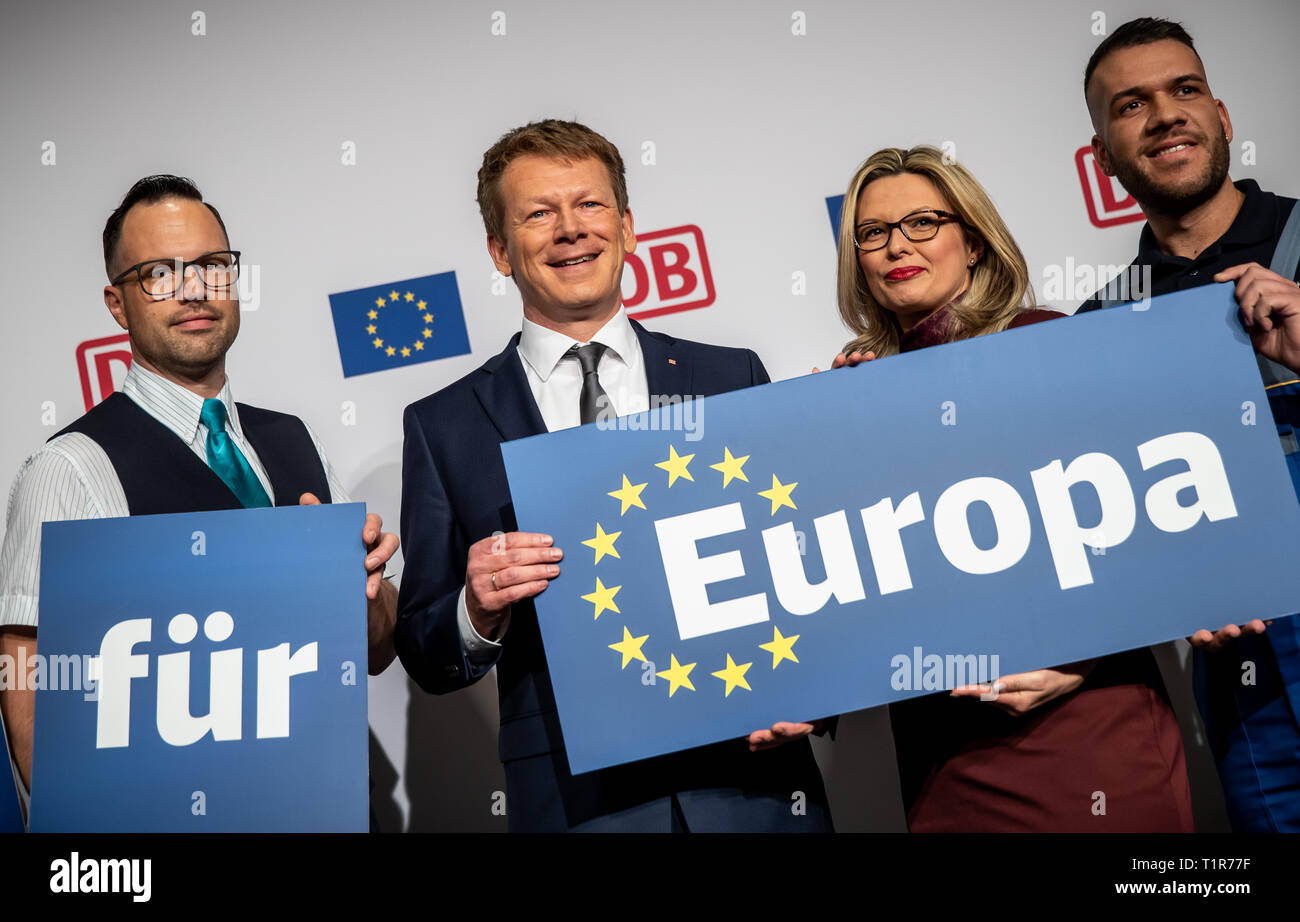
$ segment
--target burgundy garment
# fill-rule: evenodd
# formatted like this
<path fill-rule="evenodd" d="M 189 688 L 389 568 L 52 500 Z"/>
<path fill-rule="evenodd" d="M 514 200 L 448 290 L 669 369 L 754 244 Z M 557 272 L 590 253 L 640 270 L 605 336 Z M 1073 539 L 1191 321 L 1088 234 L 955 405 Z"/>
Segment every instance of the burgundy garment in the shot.
<path fill-rule="evenodd" d="M 889 706 L 908 827 L 913 832 L 1193 832 L 1192 808 L 1181 734 L 1151 650 L 1144 648 L 1101 657 L 1079 689 L 1017 718 L 979 699 L 953 698 L 946 692 L 911 699 Z M 902 336 L 902 352 L 946 342 L 950 321 L 945 307 Z M 1016 316 L 1009 329 L 1066 315 L 1056 311 L 1033 309 Z"/>
<path fill-rule="evenodd" d="M 971 736 L 945 761 L 934 765 L 906 817 L 911 832 L 1194 832 L 1192 811 L 1180 730 L 1168 703 L 1158 689 L 1136 683 L 1081 690 L 1044 705 L 1019 718 L 1008 716 L 1002 733 Z M 994 706 L 977 700 L 949 699 L 940 703 L 989 709 Z"/>
<path fill-rule="evenodd" d="M 1043 321 L 1068 316 L 1061 312 L 1042 308 L 1031 308 L 1022 311 L 1012 319 L 1008 327 L 1012 329 Z"/>
<path fill-rule="evenodd" d="M 907 352 L 948 342 L 951 319 L 948 309 L 946 307 L 935 311 L 910 330 L 900 336 L 900 352 Z"/>
<path fill-rule="evenodd" d="M 951 326 L 951 316 L 946 306 L 932 313 L 911 330 L 900 336 L 900 352 L 909 352 L 917 349 L 949 342 L 949 334 Z M 1022 311 L 1011 320 L 1008 330 L 1034 323 L 1066 316 L 1062 313 L 1050 309 L 1033 308 Z"/>

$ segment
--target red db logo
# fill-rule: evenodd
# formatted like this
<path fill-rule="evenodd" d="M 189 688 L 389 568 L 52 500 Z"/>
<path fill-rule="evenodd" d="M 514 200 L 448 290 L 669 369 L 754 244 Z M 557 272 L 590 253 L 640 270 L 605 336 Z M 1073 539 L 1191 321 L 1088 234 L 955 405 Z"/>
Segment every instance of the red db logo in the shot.
<path fill-rule="evenodd" d="M 88 411 L 116 390 L 131 363 L 131 353 L 128 343 L 130 337 L 127 333 L 83 342 L 75 349 L 85 407 Z"/>
<path fill-rule="evenodd" d="M 716 296 L 702 233 L 696 225 L 684 225 L 679 227 L 637 235 L 637 251 L 627 256 L 622 280 L 623 302 L 631 318 L 640 319 L 709 306 L 714 302 Z"/>
<path fill-rule="evenodd" d="M 1075 154 L 1075 160 L 1090 221 L 1095 227 L 1104 228 L 1145 219 L 1136 200 L 1126 192 L 1116 179 L 1105 174 L 1097 164 L 1089 146 L 1083 146 Z"/>

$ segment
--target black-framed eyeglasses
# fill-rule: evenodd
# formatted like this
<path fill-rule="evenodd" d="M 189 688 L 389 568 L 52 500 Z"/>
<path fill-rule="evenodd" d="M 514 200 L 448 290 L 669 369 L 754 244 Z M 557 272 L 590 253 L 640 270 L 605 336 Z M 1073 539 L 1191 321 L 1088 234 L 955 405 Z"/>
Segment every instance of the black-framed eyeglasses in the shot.
<path fill-rule="evenodd" d="M 934 238 L 943 224 L 953 222 L 961 224 L 966 223 L 957 215 L 949 212 L 933 209 L 928 209 L 910 214 L 895 222 L 873 221 L 858 225 L 854 231 L 854 242 L 856 247 L 863 252 L 870 252 L 886 247 L 895 228 L 899 229 L 907 240 L 914 242 L 921 242 Z"/>
<path fill-rule="evenodd" d="M 145 295 L 156 300 L 165 300 L 173 297 L 184 284 L 187 270 L 191 267 L 195 268 L 197 278 L 207 291 L 221 292 L 230 289 L 238 280 L 240 251 L 222 250 L 204 254 L 192 260 L 172 259 L 155 259 L 142 262 L 128 268 L 110 282 L 114 285 L 120 284 L 132 274 L 136 276 L 138 282 Z"/>

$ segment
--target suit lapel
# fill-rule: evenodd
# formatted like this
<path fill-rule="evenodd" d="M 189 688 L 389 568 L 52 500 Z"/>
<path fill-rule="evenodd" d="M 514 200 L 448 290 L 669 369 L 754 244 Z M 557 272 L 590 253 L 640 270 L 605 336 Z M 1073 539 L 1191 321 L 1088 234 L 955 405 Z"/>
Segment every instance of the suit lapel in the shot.
<path fill-rule="evenodd" d="M 648 389 L 652 406 L 655 406 L 655 396 L 676 396 L 685 400 L 693 395 L 693 368 L 685 352 L 676 348 L 677 341 L 661 334 L 652 334 L 633 319 L 631 323 L 641 345 L 646 370 Z"/>
<path fill-rule="evenodd" d="M 517 350 L 520 334 L 516 334 L 504 350 L 484 364 L 483 369 L 487 374 L 474 388 L 480 403 L 505 442 L 543 433 L 547 430 L 523 369 Z M 676 348 L 676 340 L 666 336 L 651 333 L 635 321 L 630 321 L 641 346 L 646 370 L 648 390 L 653 406 L 655 396 L 674 396 L 684 399 L 693 395 L 693 367 L 686 353 Z"/>
<path fill-rule="evenodd" d="M 474 388 L 480 403 L 505 442 L 543 433 L 547 430 L 525 375 L 517 350 L 520 334 L 516 333 L 504 351 L 484 364 L 483 369 L 487 374 Z"/>

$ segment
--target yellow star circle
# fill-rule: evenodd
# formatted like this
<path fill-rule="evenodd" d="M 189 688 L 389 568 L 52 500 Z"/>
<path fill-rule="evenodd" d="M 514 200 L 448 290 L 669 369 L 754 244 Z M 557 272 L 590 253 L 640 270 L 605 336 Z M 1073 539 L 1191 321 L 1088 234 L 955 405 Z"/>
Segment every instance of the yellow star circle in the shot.
<path fill-rule="evenodd" d="M 732 655 L 727 652 L 725 667 L 710 674 L 724 683 L 724 697 L 728 698 L 736 688 L 753 691 L 746 677 L 754 662 L 736 663 Z M 696 690 L 690 677 L 697 663 L 680 663 L 674 653 L 670 653 L 670 667 L 654 674 L 668 683 L 670 699 L 679 689 Z M 593 606 L 593 621 L 606 611 L 623 614 L 614 599 L 623 586 L 607 586 L 597 577 L 594 590 L 579 597 Z M 760 649 L 772 654 L 772 670 L 784 661 L 801 662 L 792 650 L 800 635 L 785 636 L 773 625 L 773 640 L 758 645 Z M 634 636 L 624 624 L 622 641 L 607 645 L 621 656 L 620 669 L 625 669 L 633 659 L 649 662 L 642 649 L 650 635 Z M 680 455 L 674 445 L 669 445 L 669 457 L 654 464 L 667 473 L 669 488 L 679 479 L 695 481 L 688 468 L 696 454 Z M 606 532 L 601 523 L 597 521 L 595 537 L 580 542 L 594 551 L 594 564 L 598 564 L 605 556 L 621 559 L 616 547 L 621 531 Z M 756 494 L 770 502 L 772 516 L 781 508 L 798 509 L 791 495 L 799 482 L 782 483 L 777 475 L 773 474 L 771 487 Z M 620 518 L 632 507 L 647 509 L 641 495 L 649 483 L 634 484 L 624 472 L 621 487 L 606 494 L 620 502 Z M 736 456 L 725 445 L 723 460 L 709 467 L 722 473 L 724 489 L 734 480 L 750 482 L 743 469 L 751 455 Z"/>
<path fill-rule="evenodd" d="M 426 325 L 421 332 L 422 339 L 418 339 L 409 345 L 398 348 L 392 347 L 385 348 L 383 340 L 377 337 L 372 340 L 374 347 L 383 351 L 388 357 L 394 357 L 399 353 L 404 358 L 409 358 L 413 352 L 425 350 L 424 340 L 432 339 L 432 331 L 430 327 L 435 317 L 426 310 L 427 302 L 423 300 L 416 301 L 414 292 L 407 291 L 401 295 L 395 290 L 390 292 L 387 300 L 382 296 L 377 297 L 374 302 L 377 308 L 381 308 L 390 302 L 395 304 L 400 300 L 410 303 L 414 302 L 416 307 L 422 312 L 422 319 Z M 367 313 L 367 318 L 372 321 L 378 320 L 379 310 L 372 308 Z M 377 325 L 372 323 L 366 326 L 367 335 L 374 336 L 377 332 Z"/>

